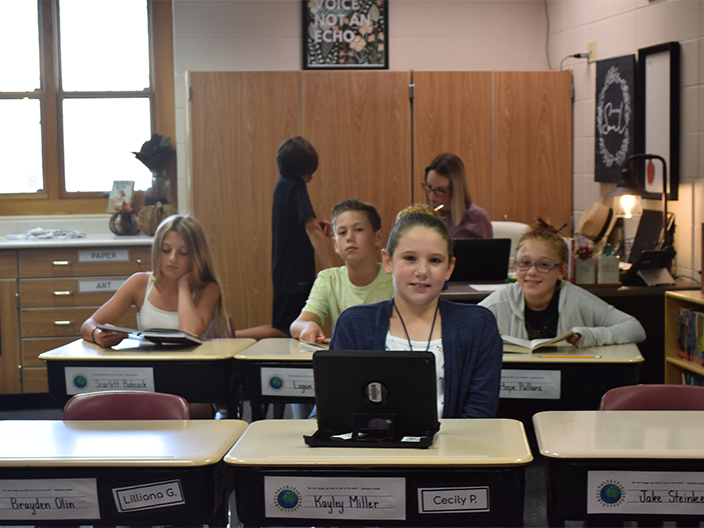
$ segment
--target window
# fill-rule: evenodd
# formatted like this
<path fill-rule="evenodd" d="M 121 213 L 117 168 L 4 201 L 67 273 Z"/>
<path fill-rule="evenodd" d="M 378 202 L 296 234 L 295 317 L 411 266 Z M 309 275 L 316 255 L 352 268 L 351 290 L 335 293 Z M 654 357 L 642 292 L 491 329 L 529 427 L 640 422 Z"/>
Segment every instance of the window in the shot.
<path fill-rule="evenodd" d="M 105 213 L 105 197 L 114 180 L 135 180 L 135 190 L 143 190 L 151 184 L 151 173 L 132 155 L 155 131 L 173 138 L 173 62 L 171 24 L 171 1 L 122 0 L 118 3 L 89 0 L 46 0 L 14 2 L 2 0 L 0 4 L 0 182 L 0 214 Z"/>

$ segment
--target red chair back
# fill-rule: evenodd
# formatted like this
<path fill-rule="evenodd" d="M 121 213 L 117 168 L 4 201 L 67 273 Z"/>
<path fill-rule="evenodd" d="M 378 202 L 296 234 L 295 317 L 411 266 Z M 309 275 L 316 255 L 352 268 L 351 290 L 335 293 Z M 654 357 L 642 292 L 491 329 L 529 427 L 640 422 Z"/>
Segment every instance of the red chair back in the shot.
<path fill-rule="evenodd" d="M 188 402 L 180 396 L 162 393 L 134 391 L 104 391 L 79 394 L 72 397 L 65 405 L 62 415 L 62 420 L 190 420 Z"/>
<path fill-rule="evenodd" d="M 611 389 L 604 394 L 601 401 L 600 410 L 704 410 L 704 387 L 700 386 L 665 384 L 640 384 L 642 385 L 624 386 Z"/>

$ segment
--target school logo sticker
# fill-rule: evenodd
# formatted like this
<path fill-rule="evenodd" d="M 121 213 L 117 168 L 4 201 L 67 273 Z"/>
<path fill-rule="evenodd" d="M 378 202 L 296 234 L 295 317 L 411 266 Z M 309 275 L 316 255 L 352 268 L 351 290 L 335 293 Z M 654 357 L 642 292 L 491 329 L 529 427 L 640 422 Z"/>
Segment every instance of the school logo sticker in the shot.
<path fill-rule="evenodd" d="M 275 507 L 281 512 L 289 513 L 297 511 L 302 506 L 302 498 L 296 487 L 286 485 L 277 489 L 274 493 L 274 499 Z"/>
<path fill-rule="evenodd" d="M 609 479 L 601 483 L 596 489 L 597 501 L 601 506 L 611 508 L 620 506 L 625 501 L 625 491 L 621 483 L 617 480 Z"/>
<path fill-rule="evenodd" d="M 268 378 L 267 383 L 271 389 L 277 391 L 281 390 L 285 387 L 285 383 L 284 379 L 280 376 L 275 374 Z"/>
<path fill-rule="evenodd" d="M 72 379 L 73 386 L 79 389 L 84 389 L 88 387 L 88 380 L 84 374 L 80 373 L 77 373 Z"/>

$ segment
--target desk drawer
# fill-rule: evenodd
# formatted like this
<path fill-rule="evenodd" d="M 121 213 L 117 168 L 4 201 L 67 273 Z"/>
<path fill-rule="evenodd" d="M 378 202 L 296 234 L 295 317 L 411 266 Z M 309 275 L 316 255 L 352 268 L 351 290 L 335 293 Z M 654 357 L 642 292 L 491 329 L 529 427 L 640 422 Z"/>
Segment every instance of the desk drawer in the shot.
<path fill-rule="evenodd" d="M 91 306 L 99 306 L 108 301 L 128 276 L 120 277 L 93 277 L 54 279 L 20 279 L 20 308 L 37 307 Z"/>
<path fill-rule="evenodd" d="M 41 308 L 21 309 L 21 337 L 45 337 L 80 336 L 80 329 L 83 322 L 94 313 L 97 307 L 87 307 L 49 308 Z M 113 324 L 131 328 L 136 328 L 136 308 L 132 307 Z"/>
<path fill-rule="evenodd" d="M 130 275 L 137 272 L 151 270 L 151 247 L 118 247 L 72 248 L 68 249 L 60 248 L 23 250 L 19 254 L 19 277 L 66 277 L 75 276 Z"/>
<path fill-rule="evenodd" d="M 75 340 L 75 335 L 70 337 L 48 338 L 28 338 L 22 339 L 22 364 L 24 368 L 31 367 L 46 367 L 46 362 L 38 358 L 39 354 L 65 345 Z"/>

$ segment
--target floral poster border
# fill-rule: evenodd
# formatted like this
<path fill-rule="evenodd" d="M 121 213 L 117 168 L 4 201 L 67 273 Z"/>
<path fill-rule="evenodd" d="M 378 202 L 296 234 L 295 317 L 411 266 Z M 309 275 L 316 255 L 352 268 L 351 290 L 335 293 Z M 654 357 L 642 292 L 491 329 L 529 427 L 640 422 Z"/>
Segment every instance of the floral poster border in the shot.
<path fill-rule="evenodd" d="M 303 69 L 388 69 L 388 0 L 302 0 L 303 41 Z"/>

